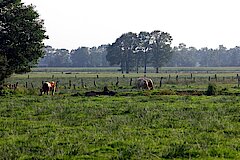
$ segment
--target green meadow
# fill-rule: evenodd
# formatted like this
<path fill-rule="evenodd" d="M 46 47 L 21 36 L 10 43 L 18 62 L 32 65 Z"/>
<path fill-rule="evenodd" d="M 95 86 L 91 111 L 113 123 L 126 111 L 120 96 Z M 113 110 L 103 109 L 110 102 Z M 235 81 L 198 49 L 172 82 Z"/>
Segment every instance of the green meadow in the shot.
<path fill-rule="evenodd" d="M 14 75 L 5 82 L 9 84 L 14 84 L 18 82 L 18 89 L 5 88 L 2 92 L 0 98 L 0 159 L 240 159 L 240 90 L 237 78 L 237 68 L 208 69 L 204 71 L 192 68 L 181 70 L 170 68 L 164 68 L 159 74 L 151 73 L 146 75 L 154 80 L 155 89 L 150 91 L 137 90 L 134 85 L 134 80 L 144 74 L 131 73 L 124 75 L 118 72 L 102 70 L 52 69 L 35 69 L 33 72 L 21 75 Z M 48 95 L 38 96 L 41 83 L 46 80 L 58 81 L 58 89 L 54 96 Z M 83 94 L 88 91 L 102 91 L 104 86 L 118 93 L 114 96 L 100 96 L 88 97 Z"/>

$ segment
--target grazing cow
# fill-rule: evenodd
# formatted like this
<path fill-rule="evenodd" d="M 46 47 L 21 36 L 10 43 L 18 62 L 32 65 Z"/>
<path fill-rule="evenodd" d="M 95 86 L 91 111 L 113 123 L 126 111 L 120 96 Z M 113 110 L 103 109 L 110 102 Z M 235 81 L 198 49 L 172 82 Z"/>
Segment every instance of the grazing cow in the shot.
<path fill-rule="evenodd" d="M 137 88 L 139 89 L 143 89 L 152 90 L 153 88 L 153 81 L 149 78 L 143 77 L 145 78 L 138 78 L 136 84 Z"/>
<path fill-rule="evenodd" d="M 46 93 L 48 95 L 51 90 L 51 92 L 53 96 L 56 90 L 56 84 L 53 80 L 52 82 L 45 82 L 42 84 L 42 88 L 40 90 L 41 94 L 40 92 L 41 95 Z"/>
<path fill-rule="evenodd" d="M 148 84 L 148 88 L 151 90 L 153 90 L 154 87 L 152 79 L 148 78 L 144 78 L 147 80 Z"/>

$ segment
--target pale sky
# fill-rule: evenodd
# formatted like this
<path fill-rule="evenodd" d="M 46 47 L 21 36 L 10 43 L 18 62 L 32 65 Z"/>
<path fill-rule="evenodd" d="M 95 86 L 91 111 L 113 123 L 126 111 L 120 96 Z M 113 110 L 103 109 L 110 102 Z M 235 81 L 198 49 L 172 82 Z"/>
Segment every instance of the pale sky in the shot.
<path fill-rule="evenodd" d="M 44 19 L 45 25 L 49 39 L 44 41 L 46 45 L 50 45 L 55 48 L 65 48 L 69 50 L 84 46 L 88 47 L 99 46 L 103 44 L 111 44 L 124 33 L 131 32 L 138 33 L 143 30 L 149 32 L 156 30 L 167 32 L 173 37 L 173 46 L 177 45 L 184 42 L 188 47 L 192 46 L 198 48 L 206 47 L 211 48 L 218 48 L 219 45 L 223 45 L 228 48 L 232 48 L 236 46 L 240 46 L 240 0 L 21 0 L 26 4 L 33 4 L 40 15 L 41 19 Z"/>

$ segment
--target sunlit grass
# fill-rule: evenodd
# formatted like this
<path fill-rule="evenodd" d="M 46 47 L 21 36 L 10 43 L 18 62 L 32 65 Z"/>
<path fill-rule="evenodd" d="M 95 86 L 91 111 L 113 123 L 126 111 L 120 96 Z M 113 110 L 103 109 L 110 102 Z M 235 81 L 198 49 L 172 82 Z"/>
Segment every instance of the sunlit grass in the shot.
<path fill-rule="evenodd" d="M 159 74 L 151 73 L 146 74 L 153 79 L 155 87 L 152 91 L 137 90 L 134 84 L 134 79 L 145 75 L 141 73 L 122 74 L 104 68 L 93 71 L 92 68 L 83 69 L 72 68 L 53 68 L 49 71 L 45 68 L 27 74 L 15 75 L 6 80 L 6 84 L 19 82 L 17 90 L 6 89 L 0 99 L 0 159 L 240 159 L 240 97 L 240 92 L 236 77 L 238 68 L 174 68 L 163 68 Z M 56 96 L 44 95 L 39 97 L 39 92 L 42 82 L 48 80 L 59 81 Z M 118 93 L 114 96 L 84 97 L 85 91 L 102 91 L 104 86 Z M 206 96 L 206 92 L 210 83 L 216 84 L 216 96 Z M 160 87 L 161 76 L 163 77 L 162 86 Z M 217 72 L 218 80 L 214 78 Z M 191 72 L 195 69 L 193 73 L 191 79 Z M 178 74 L 179 79 L 175 80 Z M 130 86 L 131 79 L 133 80 Z"/>
<path fill-rule="evenodd" d="M 233 96 L 217 96 L 213 97 L 207 96 L 179 96 L 175 95 L 171 96 L 126 96 L 110 97 L 106 96 L 94 97 L 77 97 L 56 95 L 55 97 L 47 96 L 29 96 L 19 97 L 2 97 L 0 101 L 1 110 L 0 127 L 1 132 L 0 141 L 0 153 L 3 159 L 30 158 L 50 159 L 65 158 L 116 159 L 130 159 L 187 158 L 231 158 L 236 159 L 240 158 L 239 152 L 240 144 L 239 138 L 240 128 L 239 118 L 240 112 L 239 97 Z"/>

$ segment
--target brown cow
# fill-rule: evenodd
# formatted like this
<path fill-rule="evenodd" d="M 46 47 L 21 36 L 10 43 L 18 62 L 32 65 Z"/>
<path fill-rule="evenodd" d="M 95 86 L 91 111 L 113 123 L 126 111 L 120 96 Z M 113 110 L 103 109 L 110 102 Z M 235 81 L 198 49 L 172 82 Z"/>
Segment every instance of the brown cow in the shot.
<path fill-rule="evenodd" d="M 137 88 L 139 89 L 143 89 L 152 90 L 153 88 L 153 81 L 149 78 L 144 77 L 142 78 L 138 78 L 136 84 Z"/>
<path fill-rule="evenodd" d="M 53 96 L 56 90 L 56 84 L 53 80 L 52 82 L 45 82 L 42 84 L 42 88 L 40 90 L 40 95 L 41 95 L 46 93 L 48 95 L 51 90 L 51 92 Z"/>

